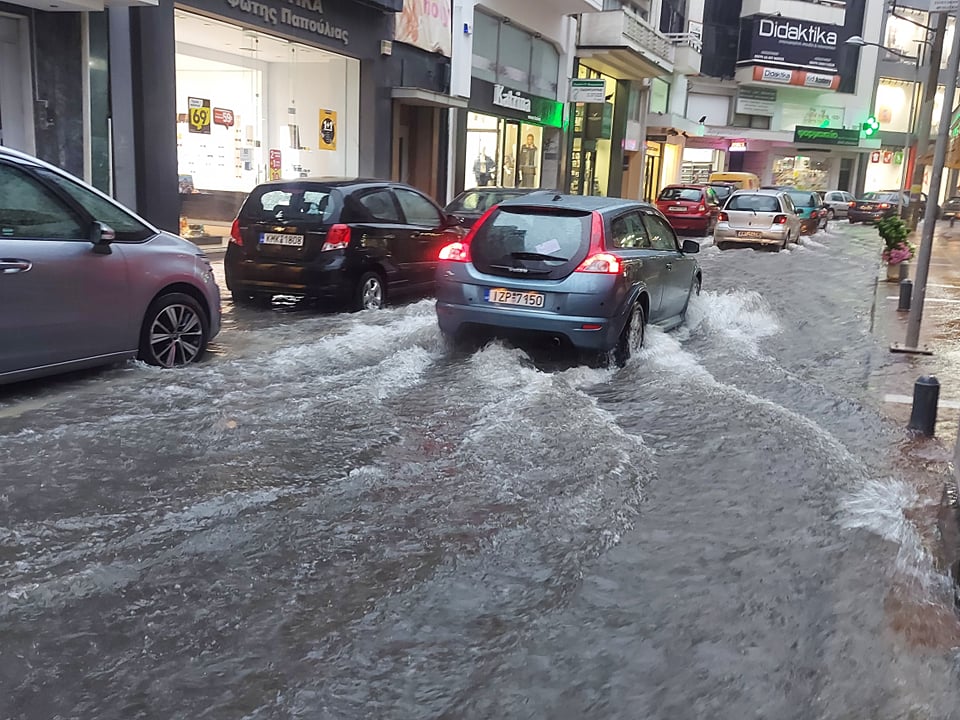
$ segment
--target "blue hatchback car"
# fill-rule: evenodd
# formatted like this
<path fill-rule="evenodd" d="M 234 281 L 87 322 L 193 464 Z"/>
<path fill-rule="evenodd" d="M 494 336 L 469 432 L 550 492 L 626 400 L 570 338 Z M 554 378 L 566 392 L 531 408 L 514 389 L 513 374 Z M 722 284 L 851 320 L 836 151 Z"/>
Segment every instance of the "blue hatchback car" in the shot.
<path fill-rule="evenodd" d="M 437 312 L 440 329 L 446 336 L 459 340 L 472 336 L 543 337 L 589 352 L 613 354 L 620 365 L 642 346 L 647 322 L 669 329 L 682 323 L 692 295 L 700 293 L 702 271 L 693 255 L 699 251 L 699 243 L 688 239 L 681 245 L 664 216 L 651 205 L 622 199 L 540 193 L 507 201 L 489 210 L 465 238 L 442 248 L 436 276 Z"/>

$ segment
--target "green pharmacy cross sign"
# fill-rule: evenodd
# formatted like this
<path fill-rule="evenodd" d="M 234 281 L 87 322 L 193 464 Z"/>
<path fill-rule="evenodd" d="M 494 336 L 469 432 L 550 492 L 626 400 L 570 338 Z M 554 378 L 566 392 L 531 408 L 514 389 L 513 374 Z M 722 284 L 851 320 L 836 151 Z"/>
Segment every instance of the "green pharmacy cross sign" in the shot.
<path fill-rule="evenodd" d="M 841 146 L 858 146 L 860 141 L 860 130 L 803 126 L 796 126 L 794 134 L 794 142 Z"/>

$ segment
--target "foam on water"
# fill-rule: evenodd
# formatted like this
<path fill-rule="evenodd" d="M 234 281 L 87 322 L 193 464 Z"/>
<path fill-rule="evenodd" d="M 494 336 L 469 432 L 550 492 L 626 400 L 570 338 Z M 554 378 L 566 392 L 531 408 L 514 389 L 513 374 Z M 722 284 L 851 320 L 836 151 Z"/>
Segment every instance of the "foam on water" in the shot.
<path fill-rule="evenodd" d="M 735 343 L 734 348 L 755 355 L 759 353 L 759 342 L 780 332 L 781 328 L 776 316 L 759 292 L 744 290 L 724 292 L 705 291 L 698 297 L 691 298 L 684 330 L 694 336 L 699 334 L 718 335 Z"/>

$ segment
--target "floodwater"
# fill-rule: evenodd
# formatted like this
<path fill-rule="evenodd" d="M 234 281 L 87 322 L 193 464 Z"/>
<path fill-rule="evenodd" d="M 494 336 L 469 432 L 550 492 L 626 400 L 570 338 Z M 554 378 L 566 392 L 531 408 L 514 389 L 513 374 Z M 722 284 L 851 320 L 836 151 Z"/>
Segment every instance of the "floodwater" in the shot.
<path fill-rule="evenodd" d="M 869 380 L 888 358 L 869 330 L 879 251 L 876 237 L 838 225 L 786 253 L 703 250 L 704 289 L 685 326 L 672 333 L 648 332 L 646 349 L 624 369 L 592 369 L 496 343 L 471 354 L 450 354 L 441 342 L 429 299 L 378 313 L 334 316 L 299 308 L 230 308 L 211 357 L 199 367 L 166 373 L 137 365 L 4 390 L 0 396 L 0 718 L 664 718 L 912 718 L 946 718 L 959 712 L 947 583 L 934 569 L 928 546 L 906 515 L 929 503 L 891 459 L 904 433 L 880 418 Z"/>

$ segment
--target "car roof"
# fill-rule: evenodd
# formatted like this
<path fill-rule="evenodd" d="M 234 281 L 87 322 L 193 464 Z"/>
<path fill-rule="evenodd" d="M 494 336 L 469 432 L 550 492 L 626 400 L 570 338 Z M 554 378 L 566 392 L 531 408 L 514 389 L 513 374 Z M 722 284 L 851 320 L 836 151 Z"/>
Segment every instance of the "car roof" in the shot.
<path fill-rule="evenodd" d="M 585 212 L 610 212 L 637 207 L 641 207 L 656 210 L 652 204 L 640 201 L 600 196 L 586 196 L 557 193 L 546 191 L 539 191 L 501 202 L 498 207 L 507 207 L 554 208 L 558 207 Z"/>
<path fill-rule="evenodd" d="M 673 188 L 685 188 L 698 189 L 702 189 L 707 185 L 704 183 L 674 183 L 666 186 L 662 189 Z"/>
<path fill-rule="evenodd" d="M 778 189 L 764 188 L 758 189 L 743 189 L 735 191 L 732 195 L 741 195 L 752 194 L 773 196 L 777 196 L 787 194 L 788 191 Z"/>

